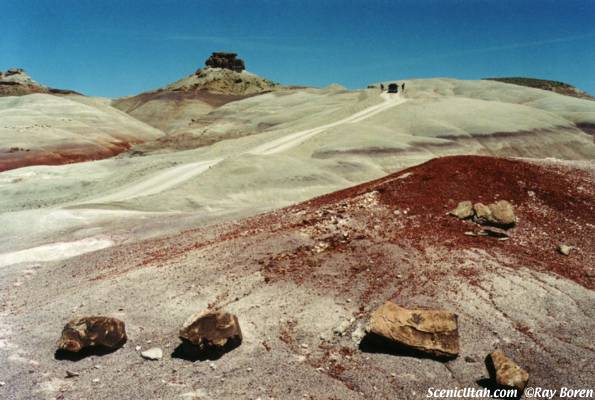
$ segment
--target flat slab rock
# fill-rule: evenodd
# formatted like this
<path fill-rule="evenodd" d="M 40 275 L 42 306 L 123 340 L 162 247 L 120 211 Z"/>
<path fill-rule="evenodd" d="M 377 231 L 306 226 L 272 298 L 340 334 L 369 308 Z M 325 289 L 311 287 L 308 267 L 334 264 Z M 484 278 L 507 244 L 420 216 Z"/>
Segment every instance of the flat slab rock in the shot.
<path fill-rule="evenodd" d="M 200 351 L 209 351 L 214 350 L 225 351 L 233 348 L 239 345 L 242 340 L 242 335 L 238 320 L 236 316 L 227 312 L 206 310 L 192 315 L 184 324 L 179 333 L 179 337 L 184 341 L 193 345 Z"/>
<path fill-rule="evenodd" d="M 377 335 L 397 345 L 401 346 L 437 357 L 444 358 L 453 358 L 459 355 L 459 339 L 457 314 L 444 310 L 420 309 L 407 309 L 391 302 L 387 302 L 372 314 L 367 330 L 371 334 Z"/>
<path fill-rule="evenodd" d="M 522 393 L 528 382 L 529 376 L 528 372 L 523 369 L 501 351 L 494 351 L 489 356 L 494 369 L 494 370 L 490 372 L 497 384 L 501 386 L 514 388 L 518 390 L 518 394 Z"/>
<path fill-rule="evenodd" d="M 78 352 L 85 348 L 96 347 L 103 347 L 107 349 L 115 349 L 123 345 L 127 339 L 124 322 L 115 318 L 100 316 L 91 316 L 74 319 L 68 322 L 63 329 L 61 336 L 57 344 L 59 349 L 70 352 Z"/>

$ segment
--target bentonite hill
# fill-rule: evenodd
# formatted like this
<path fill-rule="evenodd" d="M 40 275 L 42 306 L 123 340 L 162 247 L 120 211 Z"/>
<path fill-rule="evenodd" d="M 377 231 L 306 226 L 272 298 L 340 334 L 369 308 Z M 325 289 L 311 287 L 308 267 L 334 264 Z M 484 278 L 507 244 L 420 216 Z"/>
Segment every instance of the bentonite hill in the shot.
<path fill-rule="evenodd" d="M 14 399 L 424 399 L 430 388 L 505 389 L 520 395 L 529 387 L 592 388 L 595 373 L 594 322 L 595 233 L 594 100 L 567 86 L 491 80 L 398 79 L 370 84 L 367 89 L 349 90 L 337 85 L 319 88 L 279 84 L 247 71 L 250 66 L 234 53 L 215 52 L 199 70 L 163 88 L 113 100 L 47 88 L 16 68 L 0 75 L 0 357 L 0 398 Z"/>

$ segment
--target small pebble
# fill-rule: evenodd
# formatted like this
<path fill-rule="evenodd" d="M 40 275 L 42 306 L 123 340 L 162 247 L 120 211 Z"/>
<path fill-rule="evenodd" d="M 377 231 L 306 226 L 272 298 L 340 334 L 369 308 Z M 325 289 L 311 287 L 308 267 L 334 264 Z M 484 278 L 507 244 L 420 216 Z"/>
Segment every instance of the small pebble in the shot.
<path fill-rule="evenodd" d="M 564 244 L 560 244 L 558 247 L 559 254 L 560 253 L 564 255 L 567 256 L 571 253 L 572 247 Z"/>
<path fill-rule="evenodd" d="M 157 347 L 153 347 L 155 348 L 152 348 L 142 352 L 141 355 L 144 358 L 148 360 L 159 360 L 162 358 L 163 354 L 162 349 Z"/>
<path fill-rule="evenodd" d="M 80 376 L 79 375 L 79 373 L 67 370 L 66 373 L 66 378 L 71 378 Z"/>

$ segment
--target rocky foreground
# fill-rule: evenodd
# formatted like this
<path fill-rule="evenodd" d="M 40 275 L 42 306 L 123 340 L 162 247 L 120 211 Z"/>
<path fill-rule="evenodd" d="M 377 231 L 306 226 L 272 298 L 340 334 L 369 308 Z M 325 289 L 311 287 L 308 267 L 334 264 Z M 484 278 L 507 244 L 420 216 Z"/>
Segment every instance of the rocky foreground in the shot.
<path fill-rule="evenodd" d="M 495 383 L 522 387 L 528 377 L 528 386 L 586 388 L 593 386 L 595 355 L 593 347 L 594 296 L 595 176 L 592 164 L 466 156 L 439 158 L 370 183 L 327 195 L 295 206 L 242 221 L 197 229 L 166 238 L 122 245 L 55 263 L 10 265 L 1 269 L 0 360 L 0 397 L 14 399 L 167 399 L 210 398 L 423 399 L 430 388 L 494 387 Z M 126 322 L 126 332 L 115 351 L 85 353 L 78 357 L 64 357 L 57 353 L 57 341 L 67 321 L 90 315 L 103 315 Z M 241 344 L 215 356 L 189 357 L 178 349 L 183 341 L 203 343 L 188 317 L 206 310 L 224 310 L 236 316 L 241 329 Z M 433 315 L 443 321 L 435 331 L 443 342 L 442 348 L 416 340 L 417 351 L 373 339 L 377 334 L 407 344 L 403 333 L 424 332 L 423 317 L 426 309 L 445 310 Z M 396 331 L 382 323 L 374 325 L 374 315 L 396 320 L 407 314 L 407 323 Z M 67 336 L 63 348 L 79 349 Z M 492 226 L 499 217 L 508 218 L 499 228 Z M 491 228 L 502 235 L 480 233 Z"/>

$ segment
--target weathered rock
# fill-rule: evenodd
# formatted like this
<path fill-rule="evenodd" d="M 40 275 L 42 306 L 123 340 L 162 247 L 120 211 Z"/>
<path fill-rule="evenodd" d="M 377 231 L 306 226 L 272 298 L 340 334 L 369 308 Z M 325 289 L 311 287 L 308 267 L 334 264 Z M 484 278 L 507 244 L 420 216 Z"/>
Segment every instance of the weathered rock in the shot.
<path fill-rule="evenodd" d="M 245 69 L 245 65 L 243 60 L 238 58 L 236 53 L 224 52 L 214 52 L 205 62 L 205 66 L 216 68 L 222 68 L 232 70 L 236 72 L 240 72 Z"/>
<path fill-rule="evenodd" d="M 392 302 L 387 302 L 372 314 L 368 327 L 367 332 L 381 337 L 400 346 L 438 357 L 454 358 L 459 354 L 458 326 L 457 315 L 445 310 L 417 309 L 408 310 Z"/>
<path fill-rule="evenodd" d="M 179 337 L 185 342 L 192 345 L 200 352 L 206 351 L 223 352 L 231 350 L 241 344 L 242 339 L 242 335 L 238 320 L 236 316 L 222 311 L 215 311 L 207 310 L 193 315 L 185 322 L 179 333 Z"/>
<path fill-rule="evenodd" d="M 463 202 L 459 202 L 457 207 L 449 212 L 449 214 L 456 217 L 460 219 L 465 219 L 470 218 L 474 215 L 474 211 L 472 202 L 470 201 L 461 201 Z"/>
<path fill-rule="evenodd" d="M 513 207 L 511 203 L 505 200 L 501 200 L 496 202 L 489 205 L 492 217 L 492 222 L 498 226 L 509 227 L 516 225 L 516 219 Z"/>
<path fill-rule="evenodd" d="M 475 214 L 474 219 L 478 224 L 485 225 L 490 225 L 503 228 L 510 228 L 516 224 L 516 219 L 512 205 L 507 200 L 502 200 L 486 205 L 477 202 L 473 207 Z"/>
<path fill-rule="evenodd" d="M 474 211 L 475 215 L 474 217 L 474 221 L 480 224 L 488 224 L 491 218 L 491 211 L 488 206 L 483 204 L 484 203 L 475 203 L 473 206 Z"/>
<path fill-rule="evenodd" d="M 71 352 L 78 352 L 83 349 L 93 347 L 103 347 L 107 349 L 116 349 L 123 345 L 127 339 L 124 322 L 114 318 L 99 316 L 91 316 L 76 319 L 69 321 L 63 329 L 61 337 L 57 344 L 59 349 Z"/>
<path fill-rule="evenodd" d="M 572 247 L 564 244 L 560 244 L 558 247 L 558 251 L 562 254 L 566 256 L 568 256 L 570 253 L 572 249 Z"/>
<path fill-rule="evenodd" d="M 9 76 L 17 74 L 20 74 L 24 72 L 24 69 L 20 68 L 11 68 L 6 71 L 5 76 Z"/>
<path fill-rule="evenodd" d="M 498 385 L 502 386 L 516 388 L 519 392 L 516 394 L 520 395 L 528 383 L 529 375 L 526 371 L 519 366 L 511 359 L 506 356 L 503 352 L 498 350 L 491 353 L 489 356 L 493 369 L 489 372 Z"/>
<path fill-rule="evenodd" d="M 142 352 L 141 351 L 141 356 L 146 359 L 151 360 L 159 360 L 163 357 L 163 352 L 161 348 L 155 347 Z"/>

